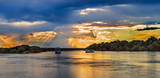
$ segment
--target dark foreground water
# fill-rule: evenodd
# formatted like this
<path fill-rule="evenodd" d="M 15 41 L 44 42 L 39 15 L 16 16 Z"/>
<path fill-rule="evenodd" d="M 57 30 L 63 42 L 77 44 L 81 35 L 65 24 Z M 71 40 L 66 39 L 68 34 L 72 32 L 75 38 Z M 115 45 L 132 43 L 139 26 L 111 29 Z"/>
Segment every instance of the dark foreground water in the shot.
<path fill-rule="evenodd" d="M 160 53 L 158 52 L 107 52 L 102 52 L 98 51 L 94 53 L 86 53 L 83 51 L 66 51 L 59 55 L 56 55 L 52 52 L 41 53 L 35 54 L 0 54 L 0 78 L 156 78 L 160 77 Z"/>

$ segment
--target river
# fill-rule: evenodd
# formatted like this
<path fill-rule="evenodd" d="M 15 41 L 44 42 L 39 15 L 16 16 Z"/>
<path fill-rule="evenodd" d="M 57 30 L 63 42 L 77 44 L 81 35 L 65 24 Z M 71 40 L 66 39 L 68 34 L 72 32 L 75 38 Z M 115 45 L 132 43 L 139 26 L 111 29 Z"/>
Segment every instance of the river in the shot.
<path fill-rule="evenodd" d="M 85 53 L 85 51 L 67 51 L 63 52 L 59 55 L 54 54 L 54 52 L 45 52 L 34 54 L 0 54 L 0 78 L 156 78 L 160 77 L 160 52 L 119 52 L 99 51 L 95 51 L 95 53 Z"/>

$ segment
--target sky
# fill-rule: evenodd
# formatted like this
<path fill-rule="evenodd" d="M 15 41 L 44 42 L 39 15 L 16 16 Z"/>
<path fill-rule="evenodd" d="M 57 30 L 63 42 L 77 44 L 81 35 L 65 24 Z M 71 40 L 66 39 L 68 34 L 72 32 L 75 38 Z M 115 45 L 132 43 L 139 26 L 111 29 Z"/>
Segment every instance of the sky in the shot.
<path fill-rule="evenodd" d="M 24 43 L 24 41 L 28 35 L 32 36 L 37 32 L 46 33 L 44 32 L 51 33 L 47 31 L 52 31 L 52 38 L 49 33 L 48 37 L 53 39 L 49 43 L 51 44 L 45 44 L 47 48 L 48 47 L 74 47 L 71 45 L 67 45 L 74 43 L 71 41 L 78 37 L 79 39 L 78 35 L 71 32 L 72 31 L 76 30 L 78 28 L 74 28 L 75 24 L 77 24 L 89 22 L 89 23 L 97 21 L 102 21 L 106 23 L 105 26 L 111 26 L 109 27 L 116 26 L 125 25 L 132 26 L 140 24 L 153 24 L 157 22 L 160 22 L 160 1 L 158 0 L 66 0 L 14 0 L 0 0 L 0 34 L 2 37 L 0 41 L 1 41 L 1 44 L 5 42 L 2 39 L 5 39 L 5 37 L 10 38 L 12 39 L 10 43 L 14 41 L 14 44 Z M 85 41 L 83 46 L 89 45 Z M 29 42 L 34 42 L 31 40 L 27 40 Z M 42 42 L 40 41 L 36 41 L 35 39 L 35 42 Z M 67 44 L 62 44 L 65 43 Z M 59 46 L 54 46 L 57 45 Z"/>
<path fill-rule="evenodd" d="M 159 5 L 160 7 L 160 1 L 158 0 L 84 0 L 86 1 L 78 0 L 67 0 L 69 1 L 63 0 L 0 0 L 0 17 L 2 21 L 12 22 L 23 21 L 33 22 L 38 21 L 44 21 L 53 23 L 56 25 L 69 24 L 81 22 L 101 21 L 112 22 L 119 22 L 124 20 L 128 20 L 141 23 L 150 22 L 159 21 L 159 16 L 160 10 Z M 140 19 L 143 19 L 141 22 Z"/>

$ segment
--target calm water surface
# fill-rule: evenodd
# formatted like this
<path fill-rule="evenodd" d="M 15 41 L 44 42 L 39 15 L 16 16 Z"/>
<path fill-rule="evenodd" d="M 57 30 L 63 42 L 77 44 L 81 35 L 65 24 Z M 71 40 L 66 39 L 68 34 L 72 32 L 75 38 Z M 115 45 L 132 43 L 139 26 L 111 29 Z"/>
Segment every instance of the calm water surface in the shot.
<path fill-rule="evenodd" d="M 61 55 L 56 55 L 52 52 L 48 52 L 35 54 L 0 54 L 0 78 L 156 78 L 160 77 L 160 52 L 105 52 L 97 51 L 94 53 L 86 53 L 83 51 L 67 51 L 60 54 Z"/>

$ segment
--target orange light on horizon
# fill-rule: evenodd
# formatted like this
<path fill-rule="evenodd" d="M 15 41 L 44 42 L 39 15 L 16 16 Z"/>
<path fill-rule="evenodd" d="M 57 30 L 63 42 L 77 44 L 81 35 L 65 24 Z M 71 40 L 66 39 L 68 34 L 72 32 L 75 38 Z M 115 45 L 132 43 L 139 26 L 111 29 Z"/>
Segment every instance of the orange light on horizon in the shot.
<path fill-rule="evenodd" d="M 157 29 L 157 30 L 140 31 L 135 30 L 137 29 L 141 29 L 146 27 L 146 25 L 140 25 L 142 24 L 131 26 L 113 26 L 97 25 L 86 25 L 82 23 L 83 24 L 76 24 L 72 26 L 72 27 L 77 30 L 72 31 L 74 32 L 72 33 L 76 35 L 77 36 L 69 38 L 68 40 L 68 44 L 72 46 L 72 47 L 83 48 L 84 48 L 94 43 L 109 42 L 117 40 L 125 40 L 129 41 L 136 40 L 145 40 L 151 36 L 156 36 L 154 37 L 160 38 L 160 30 Z M 101 21 L 100 23 L 102 23 Z M 153 26 L 152 24 L 151 26 Z"/>
<path fill-rule="evenodd" d="M 13 47 L 16 46 L 26 44 L 31 44 L 29 43 L 33 44 L 31 43 L 38 44 L 36 43 L 40 44 L 37 46 L 41 46 L 45 44 L 45 43 L 49 43 L 50 41 L 56 37 L 57 33 L 53 31 L 46 31 L 44 32 L 35 32 L 26 34 L 22 36 L 21 36 L 18 34 L 12 34 L 0 35 L 0 47 L 5 48 Z"/>

